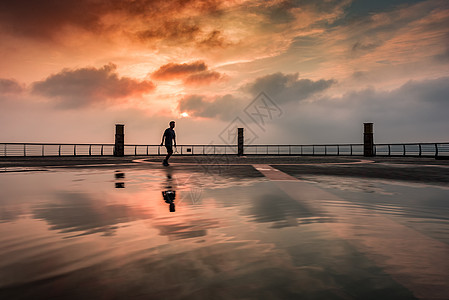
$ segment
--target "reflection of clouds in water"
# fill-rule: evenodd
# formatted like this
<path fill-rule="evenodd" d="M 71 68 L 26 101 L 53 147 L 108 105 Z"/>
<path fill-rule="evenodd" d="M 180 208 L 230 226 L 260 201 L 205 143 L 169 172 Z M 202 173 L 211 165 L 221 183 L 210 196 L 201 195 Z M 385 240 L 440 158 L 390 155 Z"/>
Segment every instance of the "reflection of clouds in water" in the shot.
<path fill-rule="evenodd" d="M 27 213 L 26 212 L 21 206 L 10 206 L 12 205 L 6 206 L 0 206 L 0 223 L 12 222 L 18 219 L 23 215 Z"/>
<path fill-rule="evenodd" d="M 160 231 L 160 235 L 167 236 L 171 240 L 185 239 L 199 237 L 208 235 L 206 230 L 219 227 L 219 223 L 218 220 L 212 219 L 190 219 L 192 220 L 183 221 L 183 223 L 167 224 L 161 223 L 153 225 Z"/>
<path fill-rule="evenodd" d="M 280 191 L 279 193 L 275 194 L 270 193 L 258 195 L 252 199 L 248 213 L 256 223 L 273 223 L 272 228 L 281 228 L 285 227 L 298 226 L 299 224 L 308 223 L 323 222 L 325 219 L 315 218 L 316 217 L 309 209 L 298 202 L 292 199 Z"/>
<path fill-rule="evenodd" d="M 50 203 L 37 207 L 33 210 L 34 218 L 44 220 L 48 222 L 51 230 L 59 230 L 62 232 L 83 232 L 79 235 L 84 235 L 102 232 L 106 235 L 112 235 L 117 227 L 115 225 L 141 219 L 146 219 L 152 216 L 148 213 L 123 204 L 107 204 L 79 193 L 59 193 L 60 201 L 56 203 Z"/>
<path fill-rule="evenodd" d="M 333 295 L 322 291 L 322 283 L 313 270 L 294 267 L 289 254 L 275 247 L 271 244 L 253 241 L 225 242 L 210 241 L 205 243 L 195 244 L 200 246 L 183 251 L 177 247 L 175 252 L 171 249 L 167 249 L 159 255 L 155 255 L 132 261 L 125 265 L 120 267 L 120 274 L 127 274 L 122 280 L 133 285 L 144 277 L 146 282 L 152 282 L 140 287 L 139 291 L 147 295 L 163 295 L 169 293 L 171 299 L 207 299 L 211 298 L 228 299 L 292 299 L 304 294 L 320 293 L 329 298 Z M 130 288 L 131 296 L 134 291 Z"/>
<path fill-rule="evenodd" d="M 393 195 L 393 193 L 387 191 L 377 185 L 379 181 L 374 179 L 367 179 L 350 177 L 334 176 L 302 176 L 302 179 L 316 183 L 322 187 L 325 188 L 337 189 L 345 191 L 355 192 L 374 193 L 385 195 Z"/>
<path fill-rule="evenodd" d="M 304 224 L 327 222 L 333 221 L 328 217 L 313 211 L 306 205 L 295 200 L 286 194 L 270 181 L 262 179 L 253 179 L 251 180 L 243 181 L 235 185 L 230 185 L 226 184 L 217 188 L 209 189 L 209 185 L 204 191 L 203 206 L 205 201 L 214 201 L 224 207 L 234 207 L 238 209 L 243 216 L 249 216 L 251 221 L 258 223 L 272 223 L 271 228 L 295 227 Z"/>

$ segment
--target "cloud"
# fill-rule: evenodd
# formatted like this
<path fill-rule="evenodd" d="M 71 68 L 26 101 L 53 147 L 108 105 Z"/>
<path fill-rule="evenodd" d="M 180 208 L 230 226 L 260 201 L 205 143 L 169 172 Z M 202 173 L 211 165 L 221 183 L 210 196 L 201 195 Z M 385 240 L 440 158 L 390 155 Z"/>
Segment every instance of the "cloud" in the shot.
<path fill-rule="evenodd" d="M 243 86 L 242 90 L 251 93 L 254 97 L 261 92 L 265 92 L 279 103 L 293 102 L 306 99 L 311 96 L 327 89 L 336 82 L 333 80 L 326 80 L 322 79 L 317 81 L 313 81 L 309 79 L 298 79 L 298 73 L 291 74 L 275 73 L 258 78 L 252 82 Z"/>
<path fill-rule="evenodd" d="M 219 81 L 226 78 L 221 73 L 213 71 L 203 71 L 189 76 L 184 79 L 184 84 L 189 86 L 193 86 L 208 85 L 214 82 Z"/>
<path fill-rule="evenodd" d="M 298 105 L 288 104 L 284 107 L 287 112 L 279 121 L 277 125 L 299 143 L 342 143 L 357 142 L 361 141 L 362 122 L 374 122 L 375 134 L 375 139 L 378 143 L 389 142 L 427 142 L 446 141 L 447 137 L 449 102 L 447 98 L 449 94 L 449 76 L 436 79 L 417 81 L 410 81 L 398 88 L 391 91 L 371 88 L 366 88 L 359 91 L 351 91 L 339 97 L 322 97 L 313 101 L 302 102 Z"/>
<path fill-rule="evenodd" d="M 292 74 L 275 73 L 255 79 L 254 81 L 241 87 L 240 90 L 248 93 L 255 97 L 261 92 L 265 92 L 269 95 L 279 104 L 294 102 L 306 99 L 327 89 L 335 82 L 332 80 L 322 80 L 314 81 L 307 79 L 298 79 L 298 73 Z M 241 103 L 248 103 L 249 97 L 247 99 L 229 94 L 226 95 L 210 97 L 202 95 L 188 95 L 178 101 L 178 111 L 185 112 L 194 117 L 217 118 L 224 120 L 229 120 L 235 118 L 241 111 Z M 209 75 L 214 80 L 221 75 L 212 73 L 206 74 L 202 77 L 204 73 L 193 75 L 194 80 L 209 80 Z M 193 80 L 191 76 L 189 80 Z"/>
<path fill-rule="evenodd" d="M 55 33 L 59 32 L 63 28 L 70 25 L 88 30 L 95 31 L 99 29 L 101 12 L 107 9 L 105 3 L 84 0 L 76 1 L 59 1 L 43 0 L 38 2 L 26 0 L 20 0 L 16 1 L 0 1 L 0 26 L 3 30 L 13 34 L 34 38 L 45 39 L 51 39 Z"/>
<path fill-rule="evenodd" d="M 158 0 L 97 1 L 93 0 L 62 1 L 42 0 L 38 2 L 27 0 L 18 0 L 14 1 L 0 1 L 0 25 L 4 30 L 32 38 L 50 38 L 68 26 L 79 28 L 96 33 L 103 32 L 108 29 L 107 16 L 114 17 L 119 21 L 121 16 L 128 18 L 134 18 L 147 23 L 152 27 L 156 23 L 162 24 L 161 20 L 175 20 L 185 14 L 189 15 L 206 13 L 215 11 L 222 7 L 221 1 L 217 0 L 168 1 Z"/>
<path fill-rule="evenodd" d="M 226 38 L 220 30 L 213 30 L 208 34 L 201 40 L 198 41 L 197 44 L 199 47 L 210 48 L 224 48 L 233 44 L 232 42 L 227 40 Z"/>
<path fill-rule="evenodd" d="M 214 71 L 210 71 L 204 61 L 196 61 L 189 63 L 184 63 L 180 64 L 176 63 L 169 63 L 162 66 L 157 70 L 151 74 L 151 78 L 157 80 L 163 80 L 167 81 L 181 79 L 186 86 L 195 86 L 208 85 L 212 83 L 220 80 L 225 79 L 225 76 L 218 72 Z"/>
<path fill-rule="evenodd" d="M 195 61 L 195 62 L 179 64 L 175 63 L 169 63 L 162 66 L 157 70 L 151 74 L 151 78 L 158 80 L 172 80 L 184 77 L 187 75 L 207 70 L 207 66 L 204 61 Z"/>
<path fill-rule="evenodd" d="M 122 0 L 102 1 L 92 0 L 62 1 L 44 0 L 37 2 L 28 0 L 0 1 L 0 32 L 16 37 L 63 44 L 71 47 L 81 39 L 87 41 L 79 44 L 86 45 L 107 43 L 108 47 L 115 43 L 121 46 L 126 42 L 135 46 L 161 50 L 182 49 L 183 54 L 194 52 L 195 57 L 199 55 L 224 60 L 230 56 L 235 58 L 243 56 L 247 59 L 272 56 L 285 49 L 301 29 L 301 35 L 305 34 L 304 28 L 320 27 L 324 24 L 332 23 L 337 17 L 343 15 L 343 8 L 347 6 L 348 0 L 329 1 L 327 0 L 307 1 L 226 0 L 191 0 L 187 1 L 141 0 Z M 224 48 L 231 51 L 221 53 Z"/>
<path fill-rule="evenodd" d="M 50 76 L 43 81 L 33 83 L 31 91 L 35 94 L 59 100 L 59 106 L 65 108 L 73 108 L 86 106 L 98 103 L 102 103 L 113 100 L 118 100 L 133 96 L 137 97 L 155 91 L 155 85 L 150 81 L 140 81 L 126 77 L 119 77 L 116 71 L 117 67 L 113 64 L 109 64 L 99 68 L 82 68 L 73 70 L 65 69 L 59 73 Z"/>
<path fill-rule="evenodd" d="M 6 79 L 0 78 L 0 95 L 11 94 L 19 94 L 24 91 L 24 87 L 17 81 L 13 79 Z"/>
<path fill-rule="evenodd" d="M 242 100 L 239 99 L 232 95 L 228 94 L 227 95 L 221 96 L 208 97 L 200 95 L 189 95 L 179 100 L 178 105 L 178 110 L 181 112 L 187 112 L 190 116 L 195 117 L 214 118 L 218 118 L 224 120 L 228 120 L 236 116 L 240 110 L 238 109 L 241 105 Z"/>
<path fill-rule="evenodd" d="M 196 24 L 189 20 L 182 21 L 176 20 L 172 20 L 170 21 L 166 21 L 155 28 L 148 29 L 141 31 L 137 33 L 138 37 L 144 40 L 149 41 L 165 39 L 169 41 L 184 42 L 189 42 L 195 39 L 201 32 L 200 27 Z"/>

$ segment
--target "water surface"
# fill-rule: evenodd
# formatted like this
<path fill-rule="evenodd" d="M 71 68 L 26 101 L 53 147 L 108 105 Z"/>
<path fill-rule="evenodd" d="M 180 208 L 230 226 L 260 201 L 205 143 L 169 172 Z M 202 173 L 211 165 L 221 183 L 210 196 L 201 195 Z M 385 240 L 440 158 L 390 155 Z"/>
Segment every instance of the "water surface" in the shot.
<path fill-rule="evenodd" d="M 0 174 L 0 299 L 7 299 L 90 299 L 338 299 L 413 299 L 416 295 L 390 270 L 388 262 L 379 261 L 368 247 L 360 247 L 359 241 L 377 235 L 371 231 L 380 226 L 379 220 L 391 219 L 393 229 L 404 226 L 446 246 L 449 241 L 448 189 L 426 186 L 412 186 L 381 182 L 318 176 L 307 178 L 311 184 L 335 195 L 336 199 L 310 202 L 300 201 L 287 193 L 278 185 L 263 177 L 235 178 L 173 168 L 140 170 L 134 169 L 107 169 L 54 170 Z M 357 218 L 364 215 L 375 216 L 369 225 L 362 228 Z M 445 256 L 436 258 L 442 261 L 449 259 Z M 163 192 L 171 197 L 164 199 Z"/>

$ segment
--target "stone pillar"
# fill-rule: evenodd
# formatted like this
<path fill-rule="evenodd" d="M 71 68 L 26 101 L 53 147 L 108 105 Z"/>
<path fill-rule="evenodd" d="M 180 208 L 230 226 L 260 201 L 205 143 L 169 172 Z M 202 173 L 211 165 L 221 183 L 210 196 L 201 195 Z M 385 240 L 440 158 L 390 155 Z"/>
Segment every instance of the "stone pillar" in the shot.
<path fill-rule="evenodd" d="M 124 156 L 124 125 L 122 124 L 116 124 L 115 141 L 114 156 L 120 156 L 120 157 Z"/>
<path fill-rule="evenodd" d="M 243 156 L 244 154 L 244 128 L 237 128 L 238 130 L 238 140 L 237 138 L 238 146 L 238 151 L 237 155 L 239 156 Z"/>
<path fill-rule="evenodd" d="M 375 155 L 374 150 L 374 146 L 373 127 L 373 123 L 364 123 L 364 156 L 367 157 L 371 157 Z"/>

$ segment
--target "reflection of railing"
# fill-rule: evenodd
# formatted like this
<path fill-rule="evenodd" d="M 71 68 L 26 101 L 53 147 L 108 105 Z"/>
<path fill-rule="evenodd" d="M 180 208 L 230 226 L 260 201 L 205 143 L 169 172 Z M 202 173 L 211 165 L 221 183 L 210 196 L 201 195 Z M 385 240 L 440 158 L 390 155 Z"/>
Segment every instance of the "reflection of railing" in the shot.
<path fill-rule="evenodd" d="M 0 156 L 16 157 L 35 156 L 112 156 L 114 153 L 114 144 L 66 144 L 44 143 L 0 143 Z M 244 155 L 287 155 L 304 156 L 308 155 L 325 156 L 359 156 L 363 155 L 363 144 L 331 144 L 327 145 L 244 145 Z M 447 143 L 413 143 L 391 144 L 378 144 L 374 145 L 374 152 L 376 156 L 407 156 L 424 157 L 449 156 L 449 142 Z M 237 155 L 237 145 L 212 145 L 178 145 L 175 149 L 174 155 Z M 158 145 L 125 145 L 125 155 L 133 156 L 166 155 L 165 147 Z"/>

